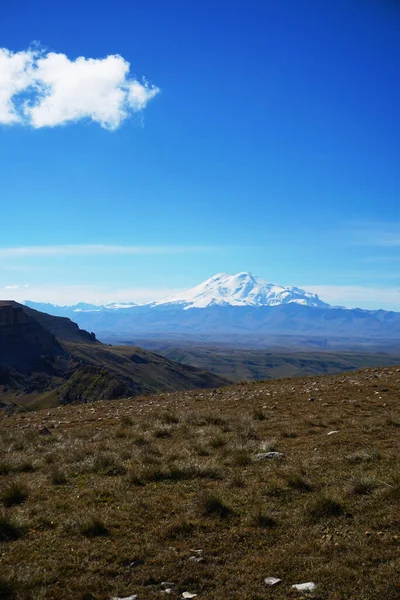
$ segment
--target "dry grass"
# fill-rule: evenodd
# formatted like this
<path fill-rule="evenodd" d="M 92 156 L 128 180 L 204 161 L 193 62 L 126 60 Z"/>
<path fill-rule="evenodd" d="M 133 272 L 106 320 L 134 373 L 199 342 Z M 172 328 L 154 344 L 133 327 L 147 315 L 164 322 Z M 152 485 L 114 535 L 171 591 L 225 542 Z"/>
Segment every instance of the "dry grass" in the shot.
<path fill-rule="evenodd" d="M 0 416 L 0 598 L 17 600 L 105 600 L 137 594 L 139 599 L 162 598 L 162 581 L 174 581 L 173 599 L 188 590 L 208 599 L 288 600 L 299 596 L 290 589 L 291 584 L 312 580 L 318 584 L 313 600 L 398 600 L 400 468 L 398 459 L 400 447 L 398 432 L 400 371 L 392 368 L 314 379 L 287 380 L 232 386 L 214 394 L 210 391 L 187 392 Z M 258 452 L 279 450 L 285 459 L 254 460 Z M 268 589 L 263 582 L 268 575 L 282 578 L 280 586 Z M 39 434 L 44 424 L 53 433 L 49 437 Z"/>

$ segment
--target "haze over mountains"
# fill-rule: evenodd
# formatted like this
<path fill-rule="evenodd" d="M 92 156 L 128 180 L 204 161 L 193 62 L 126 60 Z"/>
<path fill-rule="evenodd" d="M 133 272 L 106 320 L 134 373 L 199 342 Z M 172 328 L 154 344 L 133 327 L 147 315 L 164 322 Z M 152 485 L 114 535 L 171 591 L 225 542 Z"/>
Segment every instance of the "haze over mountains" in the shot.
<path fill-rule="evenodd" d="M 81 303 L 73 306 L 58 306 L 27 301 L 26 305 L 55 315 L 71 317 L 83 328 L 95 332 L 100 339 L 124 342 L 134 339 L 186 339 L 230 343 L 250 347 L 267 347 L 279 340 L 279 345 L 293 345 L 293 335 L 298 339 L 298 345 L 309 345 L 310 337 L 314 340 L 317 347 L 332 347 L 338 343 L 344 348 L 362 345 L 366 342 L 377 345 L 396 343 L 400 334 L 400 313 L 381 310 L 348 309 L 343 307 L 332 307 L 317 296 L 300 288 L 283 286 L 269 283 L 248 273 L 241 273 L 232 276 L 222 273 L 187 291 L 166 299 L 145 304 L 125 303 L 115 303 L 104 306 L 98 306 Z"/>

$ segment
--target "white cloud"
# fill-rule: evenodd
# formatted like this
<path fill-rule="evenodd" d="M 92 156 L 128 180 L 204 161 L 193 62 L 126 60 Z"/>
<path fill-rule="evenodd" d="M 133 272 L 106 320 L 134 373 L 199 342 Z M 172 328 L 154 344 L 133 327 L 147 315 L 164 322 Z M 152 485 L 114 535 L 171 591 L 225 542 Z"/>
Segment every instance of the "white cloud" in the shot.
<path fill-rule="evenodd" d="M 165 253 L 178 254 L 192 252 L 210 252 L 215 251 L 218 247 L 210 246 L 132 246 L 110 245 L 59 245 L 57 246 L 36 246 L 0 248 L 0 258 L 19 258 L 59 256 L 78 256 L 82 255 L 89 256 L 105 255 L 156 254 L 161 254 Z"/>
<path fill-rule="evenodd" d="M 4 48 L 0 48 L 0 123 L 9 124 L 19 122 L 21 118 L 13 101 L 14 96 L 22 92 L 32 84 L 32 75 L 33 53 L 30 51 L 13 53 Z"/>
<path fill-rule="evenodd" d="M 0 52 L 0 123 L 7 124 L 19 123 L 38 128 L 47 126 L 51 127 L 84 119 L 88 119 L 98 123 L 105 129 L 116 130 L 132 112 L 142 111 L 150 100 L 160 91 L 157 87 L 149 85 L 145 80 L 141 82 L 129 76 L 130 63 L 119 55 L 110 55 L 104 58 L 97 59 L 81 57 L 72 60 L 64 54 L 51 52 L 45 53 L 34 50 L 16 53 L 3 48 Z"/>

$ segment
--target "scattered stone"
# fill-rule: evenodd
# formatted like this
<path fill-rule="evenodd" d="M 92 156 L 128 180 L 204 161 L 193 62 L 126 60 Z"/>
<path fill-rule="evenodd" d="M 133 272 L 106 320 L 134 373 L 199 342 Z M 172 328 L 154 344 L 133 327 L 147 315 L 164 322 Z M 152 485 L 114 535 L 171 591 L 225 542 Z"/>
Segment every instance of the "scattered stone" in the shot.
<path fill-rule="evenodd" d="M 46 427 L 44 426 L 39 430 L 39 434 L 45 436 L 51 436 L 52 434 L 50 430 Z"/>
<path fill-rule="evenodd" d="M 161 587 L 163 588 L 161 591 L 162 594 L 170 594 L 173 592 L 173 588 L 175 585 L 175 583 L 166 581 L 162 581 L 164 582 L 161 582 Z"/>
<path fill-rule="evenodd" d="M 266 577 L 264 580 L 265 584 L 269 586 L 273 586 L 278 584 L 281 583 L 282 580 L 278 578 L 272 577 Z"/>
<path fill-rule="evenodd" d="M 256 455 L 256 459 L 258 460 L 271 459 L 283 458 L 284 456 L 284 454 L 280 452 L 272 451 L 271 452 L 259 453 Z"/>
<path fill-rule="evenodd" d="M 197 594 L 193 593 L 191 593 L 186 591 L 182 593 L 182 597 L 189 600 L 197 596 Z"/>
<path fill-rule="evenodd" d="M 204 561 L 204 557 L 202 556 L 203 552 L 203 549 L 191 549 L 190 551 L 194 553 L 193 555 L 188 558 L 188 560 L 200 563 Z"/>
<path fill-rule="evenodd" d="M 297 590 L 298 591 L 302 591 L 309 592 L 315 590 L 317 586 L 316 585 L 314 582 L 305 582 L 307 583 L 296 584 L 292 585 L 292 588 Z"/>
<path fill-rule="evenodd" d="M 109 600 L 137 600 L 138 596 L 134 594 L 135 595 L 133 595 L 126 597 L 113 597 Z"/>
<path fill-rule="evenodd" d="M 334 430 L 327 433 L 328 436 L 339 433 L 340 431 L 338 430 Z"/>
<path fill-rule="evenodd" d="M 140 559 L 138 559 L 132 562 L 128 565 L 128 568 L 134 568 L 140 566 L 144 564 L 144 560 Z"/>

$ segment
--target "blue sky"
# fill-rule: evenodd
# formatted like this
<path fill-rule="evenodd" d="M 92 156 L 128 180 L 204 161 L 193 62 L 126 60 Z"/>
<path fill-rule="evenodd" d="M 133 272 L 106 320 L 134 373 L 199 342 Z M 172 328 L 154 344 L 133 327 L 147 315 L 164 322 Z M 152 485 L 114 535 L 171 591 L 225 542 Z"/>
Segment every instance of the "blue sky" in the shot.
<path fill-rule="evenodd" d="M 68 303 L 77 301 L 152 300 L 176 290 L 191 287 L 218 272 L 251 271 L 267 280 L 317 291 L 324 300 L 335 304 L 400 310 L 400 33 L 400 5 L 392 0 L 220 0 L 75 1 L 22 0 L 0 7 L 0 48 L 4 48 L 0 72 L 0 196 L 1 207 L 0 297 Z M 23 73 L 15 69 L 16 54 L 25 64 Z"/>

